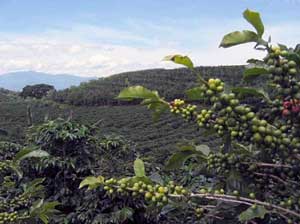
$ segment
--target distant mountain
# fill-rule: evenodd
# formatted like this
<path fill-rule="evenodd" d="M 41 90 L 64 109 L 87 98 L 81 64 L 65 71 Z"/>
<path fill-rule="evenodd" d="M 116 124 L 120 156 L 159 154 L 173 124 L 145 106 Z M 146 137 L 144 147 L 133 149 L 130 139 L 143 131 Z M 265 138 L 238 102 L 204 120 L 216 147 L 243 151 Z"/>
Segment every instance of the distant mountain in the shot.
<path fill-rule="evenodd" d="M 82 82 L 88 81 L 92 79 L 95 79 L 95 77 L 82 77 L 74 75 L 64 74 L 57 74 L 57 75 L 39 72 L 31 71 L 23 71 L 21 72 L 8 73 L 6 74 L 0 75 L 0 87 L 10 90 L 17 91 L 21 91 L 24 86 L 28 85 L 41 84 L 41 83 L 46 84 L 52 85 L 58 90 L 60 90 L 68 88 L 71 86 L 77 86 Z"/>

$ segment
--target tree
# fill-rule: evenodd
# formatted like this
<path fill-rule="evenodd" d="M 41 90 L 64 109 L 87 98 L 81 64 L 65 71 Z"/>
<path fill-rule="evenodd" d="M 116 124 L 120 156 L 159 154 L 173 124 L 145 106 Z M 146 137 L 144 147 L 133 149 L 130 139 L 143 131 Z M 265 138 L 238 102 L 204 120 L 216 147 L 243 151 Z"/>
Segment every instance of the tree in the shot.
<path fill-rule="evenodd" d="M 38 84 L 34 85 L 29 85 L 25 86 L 20 94 L 20 96 L 25 98 L 29 97 L 33 97 L 38 99 L 42 99 L 40 98 L 47 96 L 47 94 L 51 91 L 55 91 L 55 90 L 54 86 L 45 84 Z"/>

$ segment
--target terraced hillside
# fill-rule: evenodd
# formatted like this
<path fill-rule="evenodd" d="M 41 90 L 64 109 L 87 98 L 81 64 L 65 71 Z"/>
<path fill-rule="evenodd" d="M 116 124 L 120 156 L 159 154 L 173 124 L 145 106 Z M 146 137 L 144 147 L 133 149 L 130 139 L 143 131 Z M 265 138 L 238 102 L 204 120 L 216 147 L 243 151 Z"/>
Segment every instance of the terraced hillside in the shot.
<path fill-rule="evenodd" d="M 156 89 L 160 94 L 168 99 L 178 98 L 183 97 L 183 92 L 187 89 L 195 85 L 197 78 L 197 74 L 193 73 L 189 70 L 184 68 L 178 69 L 155 69 L 117 74 L 104 79 L 94 80 L 84 83 L 77 87 L 73 87 L 65 90 L 56 92 L 52 97 L 53 100 L 60 103 L 64 103 L 82 106 L 82 105 L 89 106 L 116 105 L 124 104 L 124 102 L 120 102 L 115 99 L 115 97 L 121 90 L 129 85 L 141 85 L 151 89 Z M 244 68 L 244 66 L 216 66 L 212 67 L 199 67 L 195 70 L 206 78 L 211 77 L 218 77 L 232 85 L 239 85 Z"/>
<path fill-rule="evenodd" d="M 145 108 L 138 105 L 123 105 L 114 99 L 120 90 L 127 85 L 126 80 L 132 85 L 143 85 L 151 89 L 158 89 L 161 95 L 170 98 L 183 97 L 179 93 L 186 89 L 195 85 L 196 76 L 190 73 L 185 69 L 174 69 L 172 70 L 153 70 L 120 74 L 104 79 L 89 82 L 65 91 L 58 92 L 55 98 L 56 102 L 48 99 L 39 100 L 33 99 L 22 99 L 15 94 L 2 92 L 0 96 L 0 125 L 2 132 L 0 136 L 0 140 L 12 139 L 16 142 L 22 142 L 26 133 L 26 128 L 28 125 L 28 114 L 31 114 L 33 124 L 41 123 L 46 119 L 54 119 L 58 117 L 68 118 L 71 115 L 73 119 L 86 124 L 92 124 L 96 123 L 99 128 L 99 133 L 104 134 L 113 134 L 122 135 L 136 143 L 136 151 L 144 156 L 144 160 L 151 162 L 155 157 L 155 162 L 163 162 L 172 150 L 176 149 L 174 143 L 195 139 L 199 142 L 209 144 L 210 140 L 202 136 L 196 126 L 192 126 L 181 119 L 167 114 L 163 115 L 159 121 L 154 124 L 151 117 L 151 113 Z M 239 66 L 227 66 L 225 67 L 201 67 L 200 70 L 206 76 L 210 74 L 216 74 L 215 77 L 219 77 L 226 80 L 235 85 L 239 84 L 236 77 L 241 75 L 243 67 Z"/>

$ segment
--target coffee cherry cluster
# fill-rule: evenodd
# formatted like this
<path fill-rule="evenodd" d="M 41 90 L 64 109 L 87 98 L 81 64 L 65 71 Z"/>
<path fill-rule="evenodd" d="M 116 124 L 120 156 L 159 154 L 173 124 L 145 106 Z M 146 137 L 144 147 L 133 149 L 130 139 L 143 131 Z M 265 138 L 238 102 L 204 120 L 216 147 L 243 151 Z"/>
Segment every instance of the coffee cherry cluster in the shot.
<path fill-rule="evenodd" d="M 208 170 L 215 172 L 213 173 L 222 174 L 227 174 L 231 171 L 233 170 L 237 170 L 243 172 L 248 168 L 244 165 L 239 162 L 244 160 L 244 156 L 242 155 L 237 155 L 225 153 L 221 153 L 219 152 L 217 153 L 210 153 L 207 157 L 207 162 L 206 166 Z"/>
<path fill-rule="evenodd" d="M 11 200 L 10 201 L 9 203 L 11 208 L 12 207 L 15 209 L 25 208 L 30 206 L 31 201 L 30 200 L 27 195 L 22 194 L 20 195 L 19 195 Z"/>
<path fill-rule="evenodd" d="M 256 116 L 254 112 L 252 112 L 250 107 L 241 105 L 235 94 L 232 93 L 228 94 L 222 94 L 220 100 L 219 104 L 215 104 L 215 109 L 219 112 L 215 123 L 214 128 L 218 133 L 221 136 L 228 132 L 232 138 L 243 140 L 248 137 L 246 134 L 248 132 L 249 122 L 252 119 Z"/>
<path fill-rule="evenodd" d="M 206 91 L 210 91 L 209 90 L 213 92 L 215 94 L 219 93 L 224 91 L 224 82 L 223 82 L 219 79 L 209 79 L 208 82 L 208 90 Z M 212 94 L 206 94 L 209 95 L 214 95 Z"/>
<path fill-rule="evenodd" d="M 12 223 L 16 223 L 14 222 L 18 219 L 18 215 L 16 211 L 14 212 L 4 212 L 0 213 L 0 224 Z"/>
<path fill-rule="evenodd" d="M 179 99 L 175 99 L 174 101 L 169 104 L 170 109 L 171 113 L 179 114 L 185 119 L 190 119 L 195 115 L 195 111 L 197 107 L 196 105 L 186 104 L 188 105 L 186 105 L 184 100 Z"/>
<path fill-rule="evenodd" d="M 296 99 L 292 99 L 288 100 L 285 100 L 283 103 L 283 107 L 284 109 L 282 111 L 282 115 L 283 117 L 287 117 L 291 115 L 293 115 L 294 116 L 299 114 L 300 110 L 300 100 Z"/>
<path fill-rule="evenodd" d="M 207 158 L 207 168 L 210 170 L 214 170 L 218 173 L 227 173 L 225 172 L 228 168 L 228 159 L 229 155 L 228 154 L 216 153 L 210 153 Z"/>
<path fill-rule="evenodd" d="M 201 207 L 200 208 L 196 208 L 195 211 L 196 217 L 199 218 L 203 217 L 203 215 L 205 211 L 205 209 Z"/>
<path fill-rule="evenodd" d="M 223 82 L 219 79 L 209 79 L 207 83 L 203 84 L 199 87 L 200 89 L 200 97 L 203 98 L 209 99 L 210 102 L 213 103 L 218 101 L 219 97 L 219 96 L 224 90 L 224 82 Z"/>
<path fill-rule="evenodd" d="M 146 199 L 147 202 L 155 204 L 158 206 L 162 206 L 168 203 L 168 197 L 170 194 L 179 195 L 186 195 L 188 191 L 181 186 L 175 185 L 173 181 L 171 181 L 167 184 L 163 186 L 164 185 L 155 184 L 151 183 L 147 183 L 140 181 L 135 182 L 126 178 L 118 180 L 114 178 L 110 178 L 104 182 L 104 190 L 109 194 L 117 193 L 123 195 L 131 195 L 137 198 L 140 197 Z"/>
<path fill-rule="evenodd" d="M 279 152 L 286 149 L 290 149 L 292 150 L 295 146 L 296 147 L 300 146 L 300 143 L 299 138 L 293 136 L 292 134 L 287 132 L 287 126 L 283 125 L 280 128 L 276 128 L 276 127 L 269 124 L 266 120 L 254 119 L 252 121 L 252 130 L 254 134 L 253 135 L 252 139 L 255 143 L 260 144 L 262 143 L 267 146 L 271 148 L 275 148 L 279 150 Z"/>
<path fill-rule="evenodd" d="M 201 110 L 199 114 L 197 116 L 197 122 L 200 128 L 201 127 L 209 127 L 210 125 L 209 121 L 212 117 L 213 112 L 212 110 L 208 110 L 205 109 Z"/>
<path fill-rule="evenodd" d="M 274 83 L 275 83 L 279 93 L 281 95 L 285 98 L 286 97 L 297 94 L 300 89 L 300 82 L 295 78 L 299 74 L 299 70 L 295 61 L 288 58 L 289 52 L 285 50 L 281 50 L 280 48 L 276 46 L 272 46 L 267 56 L 264 60 L 268 67 L 269 72 L 272 74 L 271 77 Z"/>

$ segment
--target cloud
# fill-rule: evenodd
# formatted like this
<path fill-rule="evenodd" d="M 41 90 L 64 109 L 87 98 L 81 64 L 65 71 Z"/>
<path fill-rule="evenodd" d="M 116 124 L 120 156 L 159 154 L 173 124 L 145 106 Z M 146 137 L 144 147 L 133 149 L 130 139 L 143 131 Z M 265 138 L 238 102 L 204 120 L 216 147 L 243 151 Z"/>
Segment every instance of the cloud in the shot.
<path fill-rule="evenodd" d="M 187 26 L 179 25 L 174 21 L 167 24 L 160 24 L 145 22 L 130 22 L 127 30 L 87 25 L 75 25 L 66 29 L 48 30 L 44 32 L 30 34 L 0 33 L 0 73 L 24 70 L 33 70 L 51 73 L 69 73 L 84 76 L 95 76 L 102 77 L 117 73 L 135 70 L 153 68 L 172 68 L 177 66 L 161 61 L 165 55 L 177 53 L 189 55 L 198 65 L 244 64 L 248 58 L 257 57 L 262 58 L 264 53 L 253 50 L 253 45 L 246 45 L 228 49 L 218 48 L 219 41 L 224 34 L 236 29 L 243 28 L 246 24 L 236 21 L 219 25 L 216 21 L 209 24 L 205 21 L 193 21 Z M 293 47 L 300 38 L 299 22 L 291 22 L 287 24 L 281 24 L 277 26 L 269 26 L 268 30 L 274 35 L 274 41 L 283 40 Z"/>

